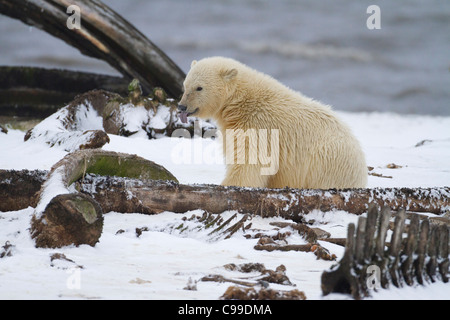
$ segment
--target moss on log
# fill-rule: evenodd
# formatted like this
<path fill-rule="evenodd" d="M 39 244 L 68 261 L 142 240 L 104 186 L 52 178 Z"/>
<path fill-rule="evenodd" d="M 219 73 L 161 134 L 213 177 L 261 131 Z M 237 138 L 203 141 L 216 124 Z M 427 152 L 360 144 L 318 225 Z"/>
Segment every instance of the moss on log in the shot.
<path fill-rule="evenodd" d="M 73 191 L 70 187 L 73 183 L 81 178 L 87 173 L 93 173 L 139 179 L 161 179 L 177 181 L 175 177 L 163 167 L 153 162 L 134 155 L 98 150 L 82 150 L 69 154 L 52 167 L 47 180 L 42 186 L 40 193 L 40 199 L 35 210 L 31 225 L 30 232 L 38 247 L 49 247 L 54 248 L 73 244 L 77 245 L 84 244 L 94 246 L 100 237 L 103 224 L 102 219 L 102 209 L 98 203 L 90 197 Z"/>
<path fill-rule="evenodd" d="M 43 211 L 49 200 L 59 194 L 66 193 L 71 193 L 69 186 L 89 173 L 111 176 L 124 177 L 132 179 L 149 179 L 178 181 L 168 170 L 152 161 L 147 160 L 139 156 L 95 149 L 91 150 L 80 150 L 67 155 L 53 166 L 49 173 L 47 181 L 43 185 L 40 192 L 41 199 L 36 209 L 38 213 Z M 59 183 L 59 188 L 54 186 Z"/>
<path fill-rule="evenodd" d="M 82 172 L 79 171 L 76 178 L 70 182 L 74 182 L 79 179 L 83 175 L 89 173 L 107 176 L 113 176 L 139 179 L 162 180 L 178 181 L 170 172 L 163 167 L 153 162 L 140 157 L 136 155 L 127 155 L 119 153 L 102 151 L 100 152 L 91 152 L 85 153 L 85 167 Z"/>

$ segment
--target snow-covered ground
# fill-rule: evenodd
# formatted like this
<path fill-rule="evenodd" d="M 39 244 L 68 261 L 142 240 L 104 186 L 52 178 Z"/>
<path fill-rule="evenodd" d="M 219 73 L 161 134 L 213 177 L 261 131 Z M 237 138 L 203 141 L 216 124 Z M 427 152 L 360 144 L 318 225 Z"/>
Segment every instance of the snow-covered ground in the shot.
<path fill-rule="evenodd" d="M 294 252 L 270 252 L 253 250 L 258 239 L 246 239 L 240 230 L 229 239 L 213 238 L 205 231 L 190 231 L 181 233 L 173 226 L 182 222 L 182 218 L 202 213 L 198 210 L 180 214 L 166 212 L 156 215 L 106 213 L 103 233 L 97 246 L 66 247 L 58 249 L 36 249 L 29 233 L 30 220 L 33 214 L 33 208 L 12 212 L 0 212 L 0 249 L 8 241 L 13 246 L 12 255 L 0 259 L 0 299 L 218 299 L 232 283 L 198 282 L 204 275 L 217 274 L 236 279 L 255 276 L 225 269 L 226 264 L 260 263 L 273 270 L 282 263 L 287 267 L 286 275 L 295 286 L 270 284 L 271 288 L 287 290 L 297 289 L 305 292 L 307 299 L 347 299 L 347 296 L 335 294 L 323 297 L 320 288 L 320 278 L 323 271 L 329 269 L 334 262 L 316 260 L 314 253 Z M 369 187 L 429 187 L 450 185 L 450 117 L 438 117 L 381 113 L 338 113 L 350 125 L 363 146 L 369 166 L 375 167 L 372 172 L 393 178 L 369 176 Z M 110 135 L 110 142 L 102 149 L 137 154 L 164 166 L 176 176 L 181 183 L 220 183 L 224 175 L 224 166 L 220 161 L 220 149 L 215 141 L 164 138 L 153 140 L 141 138 L 128 138 Z M 0 169 L 48 169 L 68 152 L 50 147 L 38 140 L 23 141 L 24 132 L 11 130 L 6 134 L 0 132 Z M 372 299 L 450 299 L 450 284 L 439 283 L 373 292 Z M 306 218 L 315 220 L 315 225 L 331 233 L 333 237 L 345 237 L 348 222 L 356 222 L 357 217 L 342 211 L 326 212 L 315 211 Z M 280 218 L 265 219 L 253 217 L 251 227 L 268 230 L 273 228 L 269 223 Z M 344 248 L 329 243 L 322 244 L 340 259 Z M 54 253 L 63 253 L 68 260 L 50 260 Z M 288 243 L 303 243 L 301 237 L 292 235 Z M 196 282 L 196 290 L 185 290 L 189 281 Z M 138 237 L 135 230 L 143 227 L 149 228 Z M 402 167 L 395 169 L 386 168 L 391 162 Z M 224 212 L 224 218 L 230 216 L 235 212 Z"/>

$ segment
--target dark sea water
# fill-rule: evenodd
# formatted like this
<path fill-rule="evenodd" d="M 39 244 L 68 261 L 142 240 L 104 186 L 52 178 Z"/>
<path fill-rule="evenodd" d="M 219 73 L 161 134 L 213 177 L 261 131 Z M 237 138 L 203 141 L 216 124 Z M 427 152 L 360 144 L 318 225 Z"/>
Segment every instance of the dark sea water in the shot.
<path fill-rule="evenodd" d="M 193 1 L 179 0 L 103 0 L 111 7 L 134 25 L 165 52 L 187 73 L 191 60 L 216 55 L 231 57 L 271 75 L 292 88 L 332 106 L 337 110 L 354 111 L 386 111 L 404 114 L 450 115 L 450 0 L 370 1 L 332 0 L 326 1 L 276 0 L 197 0 Z M 77 50 L 35 28 L 28 26 L 4 16 L 0 16 L 0 65 L 25 65 L 63 68 L 101 73 L 118 74 L 110 67 L 101 61 L 82 56 Z M 365 24 L 370 15 L 366 12 L 368 5 L 377 4 L 381 10 L 381 30 L 369 30 Z"/>

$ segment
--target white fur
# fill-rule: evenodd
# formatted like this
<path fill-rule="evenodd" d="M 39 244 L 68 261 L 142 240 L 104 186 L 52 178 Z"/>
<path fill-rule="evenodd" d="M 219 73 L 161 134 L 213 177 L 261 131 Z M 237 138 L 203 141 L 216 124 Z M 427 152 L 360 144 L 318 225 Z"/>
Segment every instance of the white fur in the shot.
<path fill-rule="evenodd" d="M 267 162 L 261 161 L 252 164 L 248 161 L 244 164 L 228 164 L 224 185 L 279 188 L 285 187 L 302 188 L 344 188 L 365 187 L 367 183 L 367 168 L 364 155 L 358 142 L 348 127 L 336 115 L 331 108 L 290 89 L 272 78 L 232 59 L 220 57 L 212 57 L 193 62 L 184 84 L 185 92 L 179 104 L 187 106 L 187 111 L 201 118 L 215 118 L 224 136 L 228 129 L 242 129 L 244 133 L 249 129 L 264 130 L 278 129 L 279 135 L 279 156 L 278 171 L 272 175 L 261 175 L 261 168 L 267 167 Z M 244 151 L 248 160 L 250 147 L 247 143 L 244 147 L 234 147 L 235 159 Z M 274 145 L 269 145 L 269 154 Z"/>

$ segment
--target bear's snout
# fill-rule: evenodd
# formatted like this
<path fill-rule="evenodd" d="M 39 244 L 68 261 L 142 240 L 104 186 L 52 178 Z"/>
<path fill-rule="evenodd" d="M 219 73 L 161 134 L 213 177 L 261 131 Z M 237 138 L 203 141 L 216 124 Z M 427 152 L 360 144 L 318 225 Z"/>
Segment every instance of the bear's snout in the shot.
<path fill-rule="evenodd" d="M 178 105 L 178 110 L 181 111 L 186 111 L 187 109 L 188 108 L 184 105 Z"/>

